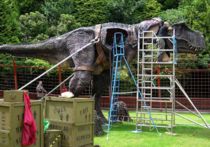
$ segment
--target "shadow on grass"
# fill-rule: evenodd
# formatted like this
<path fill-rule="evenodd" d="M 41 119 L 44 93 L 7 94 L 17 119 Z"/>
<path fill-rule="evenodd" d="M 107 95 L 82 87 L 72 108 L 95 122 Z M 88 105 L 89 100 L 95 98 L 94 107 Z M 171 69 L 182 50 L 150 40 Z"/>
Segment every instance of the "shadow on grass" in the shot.
<path fill-rule="evenodd" d="M 208 138 L 209 140 L 210 134 L 210 129 L 200 127 L 194 126 L 177 126 L 175 127 L 175 131 L 177 134 L 188 135 L 186 136 L 191 136 L 199 138 Z"/>
<path fill-rule="evenodd" d="M 176 136 L 184 135 L 189 136 L 200 138 L 209 138 L 210 136 L 210 129 L 194 126 L 182 126 L 180 125 L 173 128 L 175 134 L 176 132 Z M 135 128 L 136 128 L 134 123 L 129 123 L 126 122 L 122 123 L 116 123 L 112 125 L 111 130 L 112 131 L 126 131 L 130 132 L 135 130 Z M 152 129 L 145 127 L 143 128 L 143 132 L 152 133 L 157 133 L 155 129 Z M 161 134 L 162 133 L 168 132 L 167 129 L 163 128 L 158 128 L 158 130 Z"/>

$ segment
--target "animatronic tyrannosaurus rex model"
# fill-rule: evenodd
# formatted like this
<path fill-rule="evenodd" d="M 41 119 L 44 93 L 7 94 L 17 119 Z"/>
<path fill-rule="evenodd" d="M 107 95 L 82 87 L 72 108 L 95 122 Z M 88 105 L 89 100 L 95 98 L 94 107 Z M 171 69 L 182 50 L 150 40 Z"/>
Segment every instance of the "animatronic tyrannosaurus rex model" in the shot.
<path fill-rule="evenodd" d="M 104 118 L 100 108 L 100 97 L 104 89 L 108 86 L 109 82 L 109 72 L 110 68 L 108 62 L 111 49 L 112 51 L 113 35 L 116 32 L 122 32 L 125 37 L 125 47 L 126 57 L 128 61 L 129 61 L 135 57 L 137 53 L 137 38 L 138 30 L 152 30 L 157 33 L 163 23 L 160 19 L 150 19 L 142 22 L 138 24 L 130 25 L 118 23 L 107 23 L 99 25 L 88 27 L 83 27 L 72 31 L 57 37 L 49 39 L 40 43 L 35 44 L 23 45 L 0 45 L 0 53 L 8 53 L 17 56 L 23 56 L 41 58 L 47 60 L 52 63 L 57 62 L 67 57 L 71 54 L 75 52 L 95 38 L 98 38 L 100 41 L 87 47 L 83 50 L 77 53 L 69 62 L 70 66 L 74 66 L 74 75 L 70 82 L 70 92 L 72 92 L 74 96 L 78 96 L 89 83 L 93 78 L 93 94 L 95 95 L 96 105 L 96 110 L 98 115 Z M 177 46 L 178 52 L 189 52 L 194 53 L 200 50 L 205 47 L 204 40 L 203 36 L 198 32 L 193 31 L 187 27 L 184 23 L 180 23 L 173 26 L 176 33 Z"/>

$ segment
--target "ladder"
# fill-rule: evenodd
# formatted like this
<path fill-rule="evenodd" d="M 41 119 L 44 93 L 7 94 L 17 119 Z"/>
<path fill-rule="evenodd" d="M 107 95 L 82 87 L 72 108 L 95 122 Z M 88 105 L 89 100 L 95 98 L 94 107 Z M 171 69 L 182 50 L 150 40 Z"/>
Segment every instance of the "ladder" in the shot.
<path fill-rule="evenodd" d="M 138 35 L 138 49 L 137 80 L 138 84 L 137 85 L 137 89 L 141 90 L 142 96 L 137 95 L 137 99 L 136 116 L 137 117 L 136 126 L 137 130 L 142 130 L 142 127 L 153 127 L 155 123 L 156 128 L 157 127 L 170 128 L 172 133 L 172 129 L 175 124 L 175 65 L 176 61 L 175 52 L 175 39 L 174 35 L 167 37 L 158 37 L 151 31 L 146 31 L 140 32 L 139 30 Z M 161 39 L 167 39 L 173 43 L 173 48 L 170 49 L 160 48 L 158 42 Z M 172 57 L 168 62 L 158 61 L 159 54 L 165 51 L 169 52 Z M 161 106 L 164 106 L 163 110 L 157 107 L 152 105 L 156 103 L 161 104 Z M 166 81 L 164 83 L 160 85 L 156 83 L 157 79 Z M 166 67 L 170 69 L 170 73 L 163 72 Z M 161 74 L 156 72 L 155 68 L 159 68 L 161 70 Z"/>
<path fill-rule="evenodd" d="M 121 68 L 122 63 L 122 59 L 126 59 L 124 57 L 124 42 L 123 33 L 121 32 L 118 32 L 114 33 L 113 45 L 112 50 L 112 71 L 111 88 L 111 92 L 110 107 L 108 116 L 108 120 L 107 137 L 107 141 L 108 139 L 109 133 L 111 128 L 111 124 L 114 122 L 117 122 L 117 109 L 116 105 L 114 105 L 118 100 L 119 96 L 120 86 L 120 73 L 119 69 Z"/>
<path fill-rule="evenodd" d="M 119 32 L 116 32 L 114 35 L 113 45 L 112 52 L 112 72 L 111 89 L 112 93 L 110 103 L 109 123 L 118 121 L 117 120 L 117 108 L 115 104 L 118 100 L 120 89 L 120 70 L 122 65 L 122 61 L 124 54 L 124 44 L 123 33 Z"/>

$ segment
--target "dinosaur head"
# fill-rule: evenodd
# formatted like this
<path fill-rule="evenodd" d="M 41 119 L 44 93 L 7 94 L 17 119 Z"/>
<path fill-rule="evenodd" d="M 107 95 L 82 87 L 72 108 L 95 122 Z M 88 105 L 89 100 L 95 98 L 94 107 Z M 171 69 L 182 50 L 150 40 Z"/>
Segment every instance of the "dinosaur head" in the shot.
<path fill-rule="evenodd" d="M 175 31 L 175 35 L 177 43 L 177 46 L 178 52 L 183 53 L 197 53 L 205 49 L 205 41 L 204 37 L 200 32 L 191 30 L 191 29 L 187 27 L 185 23 L 177 23 L 172 26 Z"/>

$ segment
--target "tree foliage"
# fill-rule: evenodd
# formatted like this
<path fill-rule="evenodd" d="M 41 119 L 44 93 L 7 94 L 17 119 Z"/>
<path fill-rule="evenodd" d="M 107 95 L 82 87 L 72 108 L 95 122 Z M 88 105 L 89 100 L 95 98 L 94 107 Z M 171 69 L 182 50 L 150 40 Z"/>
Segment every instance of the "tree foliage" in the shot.
<path fill-rule="evenodd" d="M 41 7 L 41 6 L 44 2 L 46 0 L 16 0 L 17 2 L 17 6 L 19 9 L 20 14 L 31 13 L 29 12 L 39 11 Z"/>
<path fill-rule="evenodd" d="M 73 14 L 78 22 L 80 22 L 82 26 L 88 26 L 96 24 L 103 23 L 107 22 L 107 15 L 108 11 L 107 6 L 107 2 L 109 2 L 109 0 L 78 0 L 74 0 L 74 6 L 75 6 Z"/>
<path fill-rule="evenodd" d="M 35 12 L 26 13 L 25 15 L 21 15 L 20 18 L 21 28 L 21 32 L 22 42 L 34 42 L 34 40 L 45 39 L 49 37 L 46 35 L 45 34 L 48 24 L 47 19 L 44 15 L 37 11 Z"/>
<path fill-rule="evenodd" d="M 158 3 L 157 0 L 128 0 L 130 1 L 122 0 L 112 0 L 109 4 L 109 21 L 121 22 L 126 23 L 138 23 L 143 20 L 153 18 L 151 17 L 156 17 L 158 16 L 161 9 L 161 4 Z"/>
<path fill-rule="evenodd" d="M 57 25 L 59 23 L 60 15 L 63 14 L 70 14 L 72 13 L 74 9 L 73 0 L 58 0 L 60 1 L 54 0 L 45 0 L 44 4 L 41 7 L 41 12 L 47 17 L 48 21 L 50 24 L 51 25 Z"/>
<path fill-rule="evenodd" d="M 8 1 L 4 1 L 0 2 L 0 44 L 9 43 L 18 43 L 19 41 L 18 37 L 19 35 L 19 24 L 18 19 L 19 13 L 18 9 L 16 5 L 16 1 L 10 0 L 6 0 Z"/>
<path fill-rule="evenodd" d="M 162 3 L 162 9 L 165 10 L 170 9 L 174 9 L 178 7 L 181 0 L 157 0 L 161 5 Z"/>
<path fill-rule="evenodd" d="M 106 22 L 119 22 L 131 24 L 134 23 L 138 23 L 146 19 L 159 16 L 164 20 L 168 21 L 172 24 L 176 23 L 180 21 L 184 21 L 192 28 L 200 31 L 204 34 L 208 48 L 207 50 L 197 56 L 196 66 L 205 67 L 209 63 L 210 55 L 210 0 L 136 0 L 1 0 L 0 5 L 0 44 L 9 43 L 18 43 L 20 42 L 25 43 L 36 42 L 65 33 L 81 26 L 88 26 Z M 36 64 L 37 60 L 33 62 Z M 206 64 L 201 64 L 205 62 Z"/>

